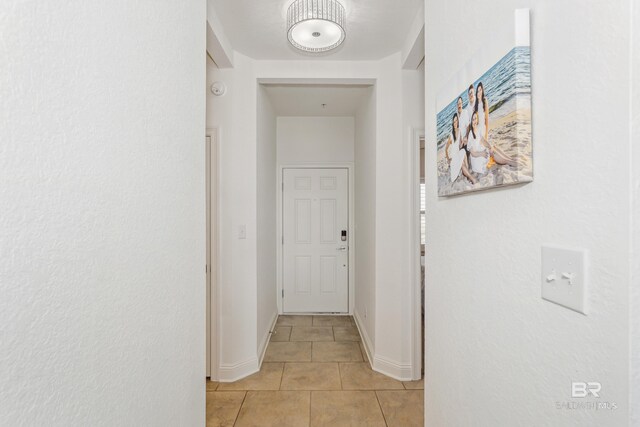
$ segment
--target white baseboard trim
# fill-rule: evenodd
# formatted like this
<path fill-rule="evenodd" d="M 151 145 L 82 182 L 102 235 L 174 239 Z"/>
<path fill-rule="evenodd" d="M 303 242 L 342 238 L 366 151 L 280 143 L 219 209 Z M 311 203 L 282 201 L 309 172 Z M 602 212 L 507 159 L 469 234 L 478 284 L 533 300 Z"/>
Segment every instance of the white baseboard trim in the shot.
<path fill-rule="evenodd" d="M 377 372 L 381 373 L 400 381 L 411 381 L 413 376 L 413 366 L 410 364 L 399 364 L 394 361 L 376 355 L 374 358 L 372 369 Z"/>
<path fill-rule="evenodd" d="M 363 323 L 358 312 L 354 310 L 354 317 L 356 324 L 358 330 L 363 341 L 363 345 L 365 349 L 367 360 L 373 369 L 372 357 L 373 351 L 373 346 L 370 338 L 367 333 L 365 328 L 363 327 Z"/>
<path fill-rule="evenodd" d="M 269 328 L 263 337 L 258 352 L 259 364 L 259 368 L 261 367 L 272 333 L 275 328 L 276 323 L 278 318 L 278 312 L 274 313 Z"/>
<path fill-rule="evenodd" d="M 358 312 L 354 311 L 354 318 L 364 345 L 368 360 L 373 370 L 380 373 L 400 381 L 411 381 L 413 374 L 413 368 L 411 364 L 399 364 L 389 359 L 376 355 L 375 354 L 371 340 L 363 326 L 362 320 Z"/>
<path fill-rule="evenodd" d="M 274 313 L 273 318 L 267 331 L 262 338 L 261 343 L 258 349 L 257 356 L 235 364 L 221 365 L 219 369 L 219 382 L 233 382 L 246 377 L 259 371 L 263 361 L 271 335 L 277 321 L 278 314 Z"/>
<path fill-rule="evenodd" d="M 236 364 L 230 365 L 221 365 L 219 371 L 219 382 L 233 382 L 248 376 L 255 373 L 259 371 L 259 365 L 257 357 L 252 358 L 247 360 Z"/>

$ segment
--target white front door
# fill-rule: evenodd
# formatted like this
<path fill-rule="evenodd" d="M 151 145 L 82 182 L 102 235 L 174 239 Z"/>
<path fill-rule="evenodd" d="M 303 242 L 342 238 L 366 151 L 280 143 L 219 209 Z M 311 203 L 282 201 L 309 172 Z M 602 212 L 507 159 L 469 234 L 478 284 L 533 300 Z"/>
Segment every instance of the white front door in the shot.
<path fill-rule="evenodd" d="M 340 168 L 314 169 L 293 168 L 283 170 L 283 312 L 288 313 L 331 312 L 348 313 L 348 266 L 350 233 L 348 229 L 348 169 Z"/>

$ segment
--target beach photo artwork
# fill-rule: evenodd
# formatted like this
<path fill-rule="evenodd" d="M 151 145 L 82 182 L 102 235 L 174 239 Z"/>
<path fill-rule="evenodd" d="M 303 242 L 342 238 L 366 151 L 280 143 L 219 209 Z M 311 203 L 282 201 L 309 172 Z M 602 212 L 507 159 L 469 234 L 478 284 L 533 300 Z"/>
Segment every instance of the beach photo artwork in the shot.
<path fill-rule="evenodd" d="M 531 96 L 529 18 L 529 9 L 515 10 L 515 23 L 509 23 L 502 32 L 496 31 L 492 38 L 473 57 L 441 90 L 437 97 L 437 148 L 438 196 L 446 196 L 533 181 L 531 121 Z"/>

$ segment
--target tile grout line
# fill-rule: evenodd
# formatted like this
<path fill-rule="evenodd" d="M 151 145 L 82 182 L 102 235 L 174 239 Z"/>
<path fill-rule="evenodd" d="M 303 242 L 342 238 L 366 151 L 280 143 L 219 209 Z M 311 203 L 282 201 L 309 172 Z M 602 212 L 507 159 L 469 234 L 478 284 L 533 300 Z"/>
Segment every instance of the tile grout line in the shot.
<path fill-rule="evenodd" d="M 280 381 L 278 389 L 278 391 L 279 391 L 283 390 L 281 389 L 284 375 L 284 372 L 287 362 L 284 362 L 283 365 L 281 375 Z"/>
<path fill-rule="evenodd" d="M 242 402 L 234 420 L 233 426 L 235 426 L 238 420 L 239 416 L 239 415 L 246 400 L 246 399 L 248 392 L 249 391 L 245 391 L 244 394 Z"/>
<path fill-rule="evenodd" d="M 307 426 L 311 426 L 312 406 L 313 393 L 321 391 L 345 391 L 342 376 L 342 364 L 346 364 L 361 363 L 366 365 L 366 357 L 361 342 L 358 345 L 362 358 L 359 362 L 351 361 L 331 361 L 313 362 L 314 341 L 307 341 L 311 343 L 311 358 L 308 362 L 282 361 L 281 375 L 279 386 L 276 390 L 282 392 L 284 374 L 287 364 L 306 363 L 310 364 L 315 363 L 321 365 L 335 364 L 338 367 L 339 389 L 324 389 L 310 388 L 306 390 L 292 390 L 290 391 L 307 392 L 309 395 L 309 403 L 308 422 Z M 387 388 L 384 386 L 380 388 L 366 389 L 359 388 L 350 390 L 356 392 L 365 392 L 368 390 L 373 391 L 386 427 L 390 426 L 379 398 L 379 392 L 396 392 L 403 396 L 405 391 L 412 393 L 420 392 L 424 393 L 424 389 L 409 389 L 407 383 L 411 384 L 411 382 L 397 381 L 402 384 L 401 388 Z M 255 390 L 247 389 L 243 391 L 243 398 L 233 423 L 234 427 L 238 423 L 241 410 L 248 401 L 248 392 L 260 393 L 260 390 Z M 219 392 L 221 383 L 217 383 L 214 390 L 207 390 L 207 395 L 211 392 Z M 331 325 L 335 341 L 335 328 L 340 326 Z M 294 326 L 291 326 L 292 333 Z"/>
<path fill-rule="evenodd" d="M 313 392 L 311 391 L 309 391 L 309 426 L 311 425 L 311 420 L 312 404 Z"/>
<path fill-rule="evenodd" d="M 388 427 L 388 423 L 386 419 L 386 417 L 382 408 L 382 406 L 379 400 L 379 397 L 377 391 L 374 391 L 374 395 L 376 396 L 376 400 L 378 404 L 386 426 Z"/>

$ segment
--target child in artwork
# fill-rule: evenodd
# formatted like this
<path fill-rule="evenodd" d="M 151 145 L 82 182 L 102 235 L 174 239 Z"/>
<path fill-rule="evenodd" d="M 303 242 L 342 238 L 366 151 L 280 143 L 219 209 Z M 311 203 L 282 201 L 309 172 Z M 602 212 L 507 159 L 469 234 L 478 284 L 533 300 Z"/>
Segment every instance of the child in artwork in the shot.
<path fill-rule="evenodd" d="M 476 87 L 476 98 L 474 110 L 478 113 L 479 117 L 479 121 L 478 128 L 480 133 L 485 139 L 485 140 L 489 141 L 488 130 L 489 132 L 489 103 L 484 91 L 484 87 L 482 82 L 479 82 Z"/>
<path fill-rule="evenodd" d="M 454 113 L 452 120 L 452 131 L 448 138 L 445 148 L 445 156 L 449 165 L 450 177 L 452 183 L 462 176 L 466 177 L 473 185 L 478 181 L 469 171 L 466 151 L 463 144 L 460 129 L 458 113 Z"/>
<path fill-rule="evenodd" d="M 469 127 L 471 118 L 467 110 L 463 108 L 463 101 L 462 97 L 458 97 L 457 102 L 457 113 L 459 125 L 459 129 L 462 135 L 466 135 Z"/>

